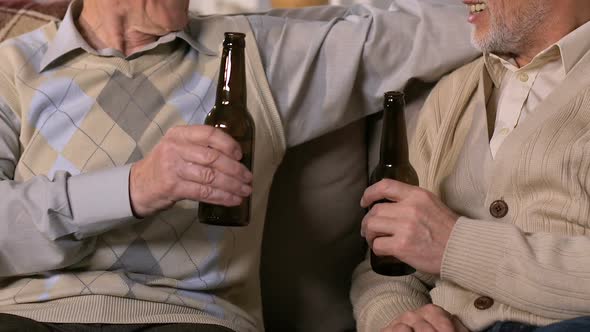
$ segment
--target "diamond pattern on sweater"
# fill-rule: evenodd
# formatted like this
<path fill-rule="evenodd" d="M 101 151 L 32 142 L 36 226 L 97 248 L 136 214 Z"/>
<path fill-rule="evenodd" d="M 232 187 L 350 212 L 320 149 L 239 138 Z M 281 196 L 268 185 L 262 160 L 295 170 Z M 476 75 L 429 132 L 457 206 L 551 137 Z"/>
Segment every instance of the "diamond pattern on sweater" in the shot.
<path fill-rule="evenodd" d="M 117 275 L 112 273 L 102 273 L 91 282 L 87 284 L 87 289 L 93 294 L 99 294 L 110 293 L 121 294 L 129 291 L 130 287 L 125 281 Z"/>
<path fill-rule="evenodd" d="M 65 170 L 74 175 L 79 174 L 82 168 L 69 160 L 66 156 L 62 154 L 75 135 L 80 132 L 79 127 L 92 108 L 94 101 L 84 93 L 76 83 L 74 78 L 58 78 L 47 81 L 34 89 L 34 93 L 31 99 L 31 111 L 28 115 L 27 120 L 37 131 L 32 140 L 32 145 L 40 144 L 39 149 L 47 149 L 46 144 L 57 154 L 54 156 L 34 154 L 35 148 L 29 149 L 23 157 L 24 163 L 34 174 L 46 174 L 51 179 L 57 171 Z M 46 169 L 33 169 L 39 160 L 45 165 Z"/>
<path fill-rule="evenodd" d="M 157 261 L 153 256 L 145 240 L 141 238 L 137 238 L 119 258 L 111 268 L 113 270 L 123 270 L 136 273 L 148 274 L 156 276 L 162 276 L 162 271 Z"/>
<path fill-rule="evenodd" d="M 147 242 L 149 251 L 158 262 L 160 262 L 164 256 L 168 254 L 177 241 L 177 237 L 174 229 L 160 218 L 156 217 L 156 221 L 152 222 L 143 229 L 140 236 Z M 175 239 L 175 241 L 169 241 L 169 239 Z M 163 239 L 168 239 L 168 241 L 163 241 Z"/>
<path fill-rule="evenodd" d="M 107 165 L 121 165 L 141 159 L 155 144 L 165 131 L 154 120 L 166 106 L 163 96 L 143 73 L 130 78 L 115 70 L 94 103 L 87 99 L 84 116 L 75 115 L 70 122 L 76 124 L 76 129 L 72 134 L 56 133 L 57 143 L 45 142 L 40 150 L 51 151 L 47 145 L 63 150 L 76 161 L 71 163 L 58 149 L 52 157 L 54 167 L 50 170 L 32 170 L 36 174 L 65 170 L 75 173 L 103 168 Z M 126 230 L 114 231 L 103 235 L 104 242 L 112 252 L 113 256 L 102 255 L 111 270 L 122 270 L 157 276 L 166 275 L 178 277 L 186 287 L 193 289 L 205 289 L 208 285 L 221 283 L 224 279 L 224 268 L 230 261 L 215 261 L 220 254 L 217 243 L 228 241 L 226 232 L 215 228 L 199 224 L 195 221 L 195 202 L 182 202 L 174 212 L 175 217 L 173 222 L 166 220 L 167 216 L 163 213 L 160 222 L 144 222 L 135 226 L 135 235 Z M 204 108 L 203 97 L 208 105 L 213 103 L 212 80 L 197 74 L 179 86 L 176 93 L 180 97 L 170 102 L 171 110 L 183 111 L 190 109 L 190 113 L 182 113 L 182 122 L 187 120 L 201 122 L 208 110 Z M 102 125 L 103 137 L 98 141 L 100 134 L 95 133 L 91 136 L 79 128 L 85 116 L 103 118 Z M 56 102 L 52 99 L 63 99 L 68 93 L 60 94 L 63 90 L 51 89 L 53 97 L 47 96 L 45 101 L 49 106 Z M 157 240 L 159 235 L 176 238 L 174 242 L 167 241 L 164 247 Z M 180 267 L 185 264 L 192 265 L 194 273 L 188 274 Z M 202 241 L 211 243 L 210 250 L 202 252 Z M 67 140 L 74 141 L 74 136 L 78 146 L 70 146 Z M 84 95 L 72 87 L 73 95 Z M 41 112 L 36 121 L 46 120 Z M 86 125 L 86 129 L 91 131 L 99 128 Z M 128 287 L 132 290 L 134 281 L 129 281 Z M 110 121 L 111 129 L 105 131 L 104 124 L 108 126 Z M 195 103 L 195 109 L 186 106 Z M 82 151 L 81 156 L 72 151 Z M 168 122 L 166 128 L 175 125 Z M 140 101 L 134 96 L 143 96 Z M 73 79 L 68 84 L 75 84 Z M 64 117 L 69 118 L 66 111 Z"/>
<path fill-rule="evenodd" d="M 216 85 L 213 80 L 205 76 L 199 75 L 194 75 L 187 80 L 182 82 L 181 86 L 171 93 L 171 96 L 168 101 L 169 104 L 174 105 L 186 123 L 190 124 L 203 123 L 205 117 L 214 105 L 215 98 L 211 97 L 207 98 L 205 97 L 209 95 L 214 96 Z M 187 107 L 187 105 L 195 105 L 192 107 Z"/>
<path fill-rule="evenodd" d="M 20 303 L 35 302 L 45 298 L 54 298 L 58 297 L 63 293 L 69 293 L 73 292 L 80 293 L 87 287 L 84 283 L 74 275 L 65 275 L 54 275 L 45 280 L 38 280 L 34 279 L 27 281 L 25 285 L 14 295 L 14 303 Z"/>
<path fill-rule="evenodd" d="M 37 175 L 50 174 L 59 170 L 67 170 L 74 174 L 118 166 L 139 160 L 154 147 L 168 128 L 189 123 L 200 124 L 213 105 L 215 94 L 215 72 L 203 71 L 190 61 L 183 61 L 180 67 L 165 66 L 152 72 L 146 71 L 128 77 L 113 69 L 85 69 L 78 63 L 78 68 L 66 68 L 65 63 L 57 73 L 38 75 L 30 87 L 47 86 L 25 107 L 36 121 L 25 123 L 32 127 L 41 126 L 44 130 L 31 130 L 36 137 L 27 137 L 26 156 L 22 159 L 20 175 L 25 180 Z M 196 219 L 196 203 L 187 201 L 179 203 L 170 211 L 128 227 L 115 229 L 98 237 L 94 253 L 81 262 L 84 272 L 72 278 L 70 273 L 56 285 L 46 284 L 43 278 L 29 280 L 10 301 L 39 301 L 33 296 L 43 294 L 44 298 L 51 299 L 88 294 L 99 294 L 133 298 L 198 308 L 217 316 L 233 317 L 231 310 L 221 300 L 218 304 L 211 292 L 224 281 L 236 247 L 233 232 L 200 224 Z M 57 123 L 73 130 L 54 130 Z M 50 287 L 50 292 L 42 293 L 46 286 Z M 51 86 L 57 81 L 62 88 Z M 217 70 L 217 59 L 213 67 Z M 72 103 L 61 103 L 66 99 Z"/>
<path fill-rule="evenodd" d="M 138 75 L 133 78 L 129 78 L 116 70 L 97 99 L 98 103 L 113 120 L 135 141 L 139 141 L 155 116 L 165 104 L 164 98 L 145 75 Z M 134 96 L 142 96 L 138 99 Z"/>
<path fill-rule="evenodd" d="M 131 154 L 125 164 L 129 164 L 134 163 L 142 159 L 143 159 L 143 154 L 139 148 L 137 147 L 136 147 Z"/>
<path fill-rule="evenodd" d="M 31 109 L 34 110 L 29 113 L 28 121 L 44 136 L 53 149 L 62 152 L 86 116 L 90 111 L 94 102 L 92 99 L 87 96 L 75 82 L 73 78 L 55 78 L 47 81 L 35 90 L 38 92 L 34 94 L 31 103 Z"/>

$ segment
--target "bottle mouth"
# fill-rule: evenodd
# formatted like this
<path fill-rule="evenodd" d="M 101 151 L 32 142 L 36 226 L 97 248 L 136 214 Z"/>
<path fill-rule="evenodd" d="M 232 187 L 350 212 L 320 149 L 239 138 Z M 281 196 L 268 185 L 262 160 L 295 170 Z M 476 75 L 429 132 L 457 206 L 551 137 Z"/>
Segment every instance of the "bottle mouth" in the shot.
<path fill-rule="evenodd" d="M 385 93 L 384 96 L 387 99 L 403 99 L 404 97 L 405 96 L 403 92 L 397 91 L 389 91 Z"/>
<path fill-rule="evenodd" d="M 384 94 L 384 103 L 385 105 L 394 104 L 405 104 L 405 95 L 403 92 L 397 91 L 389 91 Z"/>
<path fill-rule="evenodd" d="M 226 46 L 232 46 L 245 47 L 245 39 L 246 35 L 244 33 L 236 32 L 226 32 L 224 35 L 225 37 L 223 45 Z"/>

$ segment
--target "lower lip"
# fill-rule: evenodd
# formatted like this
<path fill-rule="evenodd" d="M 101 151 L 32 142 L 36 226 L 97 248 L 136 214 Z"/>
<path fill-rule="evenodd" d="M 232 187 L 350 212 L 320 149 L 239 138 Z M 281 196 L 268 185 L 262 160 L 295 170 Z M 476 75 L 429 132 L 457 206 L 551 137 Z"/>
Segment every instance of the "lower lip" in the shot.
<path fill-rule="evenodd" d="M 469 15 L 468 18 L 468 22 L 470 23 L 474 23 L 478 20 L 479 16 L 483 15 L 487 10 L 482 11 L 484 12 L 474 13 Z"/>

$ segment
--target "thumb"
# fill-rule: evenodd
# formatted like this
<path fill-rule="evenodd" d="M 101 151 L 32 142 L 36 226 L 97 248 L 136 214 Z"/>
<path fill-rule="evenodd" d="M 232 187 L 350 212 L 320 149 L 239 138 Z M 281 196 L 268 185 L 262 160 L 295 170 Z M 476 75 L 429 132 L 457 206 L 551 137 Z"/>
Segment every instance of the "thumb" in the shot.
<path fill-rule="evenodd" d="M 468 328 L 466 327 L 465 326 L 457 316 L 453 315 L 452 317 L 452 321 L 454 325 L 455 329 L 456 332 L 470 332 Z"/>

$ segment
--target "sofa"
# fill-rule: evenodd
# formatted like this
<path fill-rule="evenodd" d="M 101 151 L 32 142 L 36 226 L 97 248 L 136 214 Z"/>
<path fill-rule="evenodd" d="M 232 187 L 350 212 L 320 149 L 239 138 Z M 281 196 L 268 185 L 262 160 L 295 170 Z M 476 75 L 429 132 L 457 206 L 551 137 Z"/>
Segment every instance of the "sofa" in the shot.
<path fill-rule="evenodd" d="M 359 205 L 362 194 L 367 185 L 369 171 L 377 161 L 380 123 L 378 115 L 363 119 L 315 140 L 288 150 L 273 182 L 264 233 L 261 263 L 261 284 L 266 331 L 303 331 L 307 332 L 324 331 L 354 331 L 355 325 L 349 298 L 349 291 L 353 270 L 366 256 L 366 243 L 360 235 L 360 223 L 365 212 Z M 27 32 L 51 21 L 57 21 L 62 17 L 67 7 L 67 0 L 52 0 L 39 3 L 29 0 L 2 0 L 0 4 L 0 41 Z M 406 114 L 409 133 L 413 131 L 417 112 L 431 86 L 414 81 L 407 89 L 409 103 Z"/>

